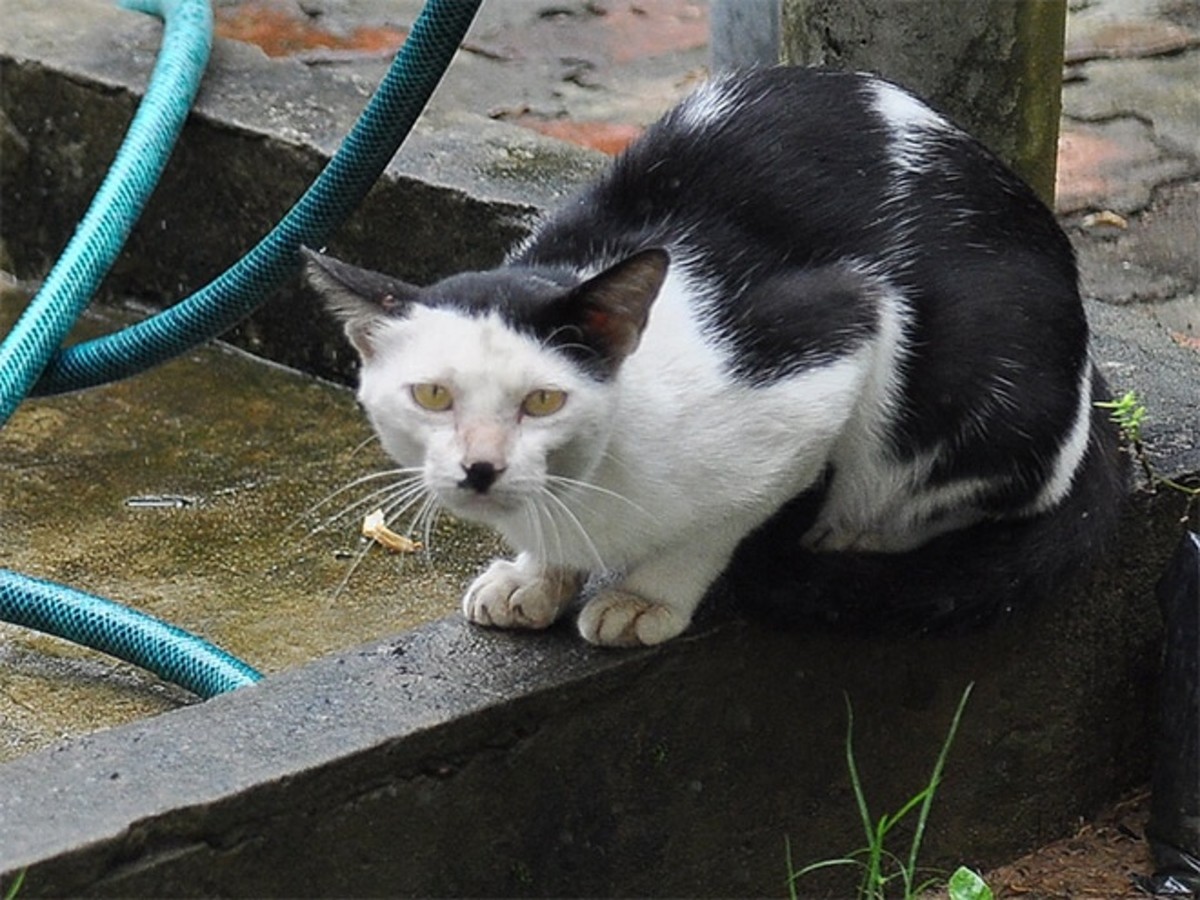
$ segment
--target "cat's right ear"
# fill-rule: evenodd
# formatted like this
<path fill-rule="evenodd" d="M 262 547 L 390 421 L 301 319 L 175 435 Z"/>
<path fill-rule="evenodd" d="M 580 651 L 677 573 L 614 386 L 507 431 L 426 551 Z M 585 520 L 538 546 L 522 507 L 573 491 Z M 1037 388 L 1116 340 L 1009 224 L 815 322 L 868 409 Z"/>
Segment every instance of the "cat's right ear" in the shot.
<path fill-rule="evenodd" d="M 649 311 L 665 280 L 670 260 L 667 252 L 659 247 L 641 251 L 613 265 L 576 288 L 570 296 L 579 301 L 573 305 L 579 318 L 578 327 L 591 342 L 603 348 L 606 357 L 618 364 L 635 350 L 648 321 Z"/>
<path fill-rule="evenodd" d="M 299 251 L 305 263 L 305 277 L 310 286 L 316 290 L 329 310 L 342 322 L 348 339 L 363 359 L 369 359 L 375 352 L 374 338 L 380 325 L 388 319 L 405 316 L 419 289 L 386 275 L 349 264 L 303 246 Z"/>

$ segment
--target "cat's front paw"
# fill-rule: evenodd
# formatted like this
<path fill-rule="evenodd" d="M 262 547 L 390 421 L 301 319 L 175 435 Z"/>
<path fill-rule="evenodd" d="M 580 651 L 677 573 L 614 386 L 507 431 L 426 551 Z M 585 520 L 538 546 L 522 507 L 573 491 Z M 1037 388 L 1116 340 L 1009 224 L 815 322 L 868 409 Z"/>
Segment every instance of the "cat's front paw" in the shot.
<path fill-rule="evenodd" d="M 669 606 L 627 591 L 613 589 L 602 591 L 585 605 L 578 619 L 579 632 L 589 642 L 597 645 L 626 647 L 652 645 L 664 642 L 680 634 L 689 624 L 690 618 Z"/>
<path fill-rule="evenodd" d="M 475 624 L 505 628 L 545 629 L 556 620 L 578 590 L 580 578 L 573 573 L 558 570 L 540 571 L 508 560 L 495 560 L 470 586 L 464 596 L 462 606 L 465 617 Z"/>

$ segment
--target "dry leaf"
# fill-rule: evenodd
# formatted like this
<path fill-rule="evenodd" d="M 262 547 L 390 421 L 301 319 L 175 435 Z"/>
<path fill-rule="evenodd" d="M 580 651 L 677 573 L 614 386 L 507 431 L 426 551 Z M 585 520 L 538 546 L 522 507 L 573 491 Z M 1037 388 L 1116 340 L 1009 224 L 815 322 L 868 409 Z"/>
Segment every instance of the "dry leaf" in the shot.
<path fill-rule="evenodd" d="M 364 518 L 361 531 L 363 536 L 376 542 L 391 552 L 402 553 L 414 553 L 421 549 L 422 544 L 403 535 L 398 534 L 387 527 L 382 509 L 377 509 Z"/>
<path fill-rule="evenodd" d="M 1128 226 L 1128 221 L 1121 215 L 1111 210 L 1103 210 L 1085 216 L 1082 221 L 1082 225 L 1086 228 L 1091 228 L 1101 226 L 1107 226 L 1125 230 Z"/>

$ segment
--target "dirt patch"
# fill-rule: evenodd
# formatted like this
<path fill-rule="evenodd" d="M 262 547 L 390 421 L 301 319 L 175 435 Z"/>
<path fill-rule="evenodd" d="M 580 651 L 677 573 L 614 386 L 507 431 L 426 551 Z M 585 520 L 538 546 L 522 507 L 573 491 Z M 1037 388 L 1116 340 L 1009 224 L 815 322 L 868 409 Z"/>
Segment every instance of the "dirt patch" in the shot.
<path fill-rule="evenodd" d="M 1023 900 L 1122 900 L 1148 897 L 1133 886 L 1133 876 L 1152 874 L 1153 868 L 1149 845 L 1144 836 L 1149 814 L 1149 793 L 1147 789 L 1121 801 L 1092 821 L 1082 823 L 1074 835 L 1047 845 L 1009 864 L 985 873 L 985 878 L 997 898 L 1019 898 Z"/>

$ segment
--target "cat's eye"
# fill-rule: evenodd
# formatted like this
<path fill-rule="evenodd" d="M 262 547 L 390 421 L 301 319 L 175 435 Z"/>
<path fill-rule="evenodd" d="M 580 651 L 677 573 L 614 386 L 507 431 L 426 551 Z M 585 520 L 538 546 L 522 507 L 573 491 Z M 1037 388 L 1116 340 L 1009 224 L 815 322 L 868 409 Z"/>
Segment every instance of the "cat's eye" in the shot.
<path fill-rule="evenodd" d="M 411 386 L 411 395 L 415 403 L 423 409 L 434 412 L 441 412 L 449 410 L 453 404 L 453 397 L 449 389 L 442 385 L 435 383 L 418 383 Z"/>
<path fill-rule="evenodd" d="M 538 389 L 527 394 L 521 405 L 522 412 L 526 415 L 536 417 L 542 417 L 551 415 L 562 409 L 567 399 L 567 394 L 563 390 L 549 389 Z"/>

